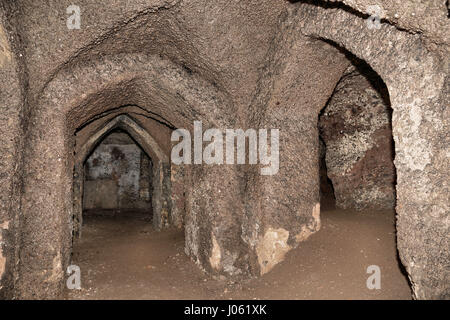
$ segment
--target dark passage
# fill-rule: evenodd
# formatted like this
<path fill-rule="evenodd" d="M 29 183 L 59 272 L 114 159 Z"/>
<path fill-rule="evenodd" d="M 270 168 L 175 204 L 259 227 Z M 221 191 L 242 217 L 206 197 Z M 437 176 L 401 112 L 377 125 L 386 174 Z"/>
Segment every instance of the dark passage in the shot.
<path fill-rule="evenodd" d="M 116 215 L 139 214 L 151 220 L 152 212 L 152 162 L 148 155 L 144 152 L 126 132 L 122 130 L 115 130 L 104 138 L 87 159 L 84 166 L 85 172 L 83 202 L 83 213 L 85 217 L 92 215 Z"/>

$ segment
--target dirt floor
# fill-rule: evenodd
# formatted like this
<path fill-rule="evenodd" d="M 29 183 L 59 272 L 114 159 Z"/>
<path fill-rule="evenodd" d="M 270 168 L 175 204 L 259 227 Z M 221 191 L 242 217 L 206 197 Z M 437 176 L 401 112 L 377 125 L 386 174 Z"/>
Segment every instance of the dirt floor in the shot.
<path fill-rule="evenodd" d="M 411 291 L 406 277 L 399 264 L 395 244 L 394 212 L 370 212 L 360 213 L 330 209 L 322 212 L 322 229 L 297 248 L 288 253 L 284 262 L 278 265 L 269 273 L 259 278 L 235 282 L 223 279 L 214 279 L 202 273 L 192 261 L 184 254 L 184 236 L 182 231 L 172 230 L 158 232 L 153 229 L 150 222 L 141 216 L 101 216 L 86 217 L 82 239 L 74 244 L 73 264 L 80 266 L 82 290 L 67 290 L 66 299 L 411 299 Z M 365 282 L 369 276 L 366 272 L 369 265 L 378 265 L 381 270 L 381 290 L 368 290 Z"/>

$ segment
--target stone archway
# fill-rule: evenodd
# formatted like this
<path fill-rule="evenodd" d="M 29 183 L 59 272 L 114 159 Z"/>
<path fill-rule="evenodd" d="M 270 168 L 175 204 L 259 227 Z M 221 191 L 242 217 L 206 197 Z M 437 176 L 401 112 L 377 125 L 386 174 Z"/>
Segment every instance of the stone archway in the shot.
<path fill-rule="evenodd" d="M 128 133 L 143 149 L 150 157 L 153 163 L 153 194 L 152 198 L 153 216 L 153 223 L 155 228 L 159 230 L 164 227 L 168 226 L 172 205 L 171 201 L 170 168 L 169 158 L 161 149 L 151 135 L 130 117 L 126 115 L 119 115 L 105 124 L 86 141 L 80 148 L 75 157 L 73 188 L 74 214 L 74 236 L 81 236 L 82 222 L 82 209 L 83 177 L 84 173 L 83 164 L 87 157 L 93 150 L 98 143 L 111 131 L 118 128 L 122 129 Z"/>
<path fill-rule="evenodd" d="M 393 135 L 395 143 L 395 164 L 397 175 L 397 203 L 396 207 L 397 219 L 397 244 L 400 258 L 408 273 L 415 297 L 420 299 L 448 297 L 448 289 L 445 285 L 448 274 L 444 261 L 449 260 L 449 253 L 440 249 L 448 246 L 448 228 L 446 192 L 440 186 L 448 171 L 443 163 L 446 149 L 441 147 L 441 140 L 447 130 L 444 121 L 446 117 L 445 110 L 441 108 L 445 94 L 447 78 L 445 65 L 438 53 L 427 50 L 420 36 L 405 32 L 388 23 L 383 23 L 380 29 L 368 29 L 364 16 L 354 14 L 354 10 L 346 6 L 320 5 L 299 2 L 290 7 L 282 28 L 282 34 L 291 33 L 300 34 L 314 41 L 333 42 L 337 48 L 343 48 L 369 64 L 385 82 L 389 92 L 393 113 L 392 117 Z M 289 51 L 294 57 L 296 51 Z"/>
<path fill-rule="evenodd" d="M 222 5 L 212 4 L 205 9 L 201 2 L 121 3 L 98 10 L 97 3 L 85 1 L 79 4 L 92 13 L 85 16 L 87 29 L 69 32 L 61 19 L 64 3 L 54 2 L 54 8 L 15 4 L 0 7 L 1 28 L 11 37 L 0 37 L 4 51 L 1 74 L 12 81 L 5 81 L 5 117 L 0 121 L 8 131 L 2 139 L 6 156 L 0 178 L 7 185 L 1 193 L 6 204 L 0 208 L 0 228 L 3 246 L 0 256 L 0 278 L 4 273 L 6 295 L 21 298 L 50 298 L 59 296 L 64 284 L 65 269 L 69 262 L 73 227 L 73 205 L 74 131 L 93 119 L 128 105 L 138 105 L 146 116 L 176 128 L 192 129 L 193 120 L 203 121 L 204 127 L 229 128 L 281 128 L 280 171 L 276 176 L 260 176 L 258 167 L 220 167 L 200 165 L 186 170 L 185 252 L 203 269 L 216 274 L 263 274 L 283 260 L 284 254 L 320 228 L 317 152 L 317 117 L 348 63 L 338 48 L 343 48 L 367 62 L 386 81 L 394 111 L 393 130 L 396 144 L 398 249 L 412 281 L 416 298 L 449 297 L 446 285 L 448 253 L 448 217 L 447 181 L 448 167 L 448 112 L 445 108 L 448 91 L 448 64 L 442 54 L 446 54 L 445 24 L 437 10 L 417 10 L 427 12 L 411 19 L 415 6 L 409 6 L 398 20 L 394 19 L 396 2 L 378 30 L 369 30 L 365 22 L 364 1 L 334 1 L 300 1 L 272 1 L 228 6 L 224 15 Z M 4 10 L 13 19 L 5 24 Z M 428 26 L 421 26 L 421 16 L 425 16 Z M 162 146 L 156 135 L 151 136 Z"/>
<path fill-rule="evenodd" d="M 172 128 L 180 127 L 192 130 L 194 120 L 202 119 L 204 127 L 230 127 L 235 120 L 232 116 L 234 107 L 223 92 L 217 86 L 169 61 L 153 56 L 135 54 L 116 57 L 104 57 L 95 64 L 79 64 L 73 69 L 61 70 L 46 87 L 40 96 L 39 102 L 33 117 L 34 126 L 30 131 L 25 168 L 28 188 L 22 201 L 24 214 L 21 258 L 19 268 L 20 278 L 16 287 L 18 297 L 58 297 L 64 285 L 64 271 L 70 260 L 74 210 L 72 193 L 73 183 L 73 169 L 77 161 L 73 151 L 75 130 L 101 115 L 127 105 L 139 106 L 145 114 L 161 123 L 169 123 Z M 202 268 L 210 268 L 209 256 L 213 246 L 212 232 L 216 225 L 238 229 L 239 225 L 233 219 L 217 220 L 216 215 L 224 217 L 238 215 L 239 211 L 226 209 L 240 203 L 239 187 L 228 189 L 217 199 L 209 188 L 225 188 L 215 182 L 224 179 L 230 184 L 238 185 L 235 167 L 224 171 L 202 165 L 190 171 L 186 180 L 190 190 L 186 197 L 187 204 L 185 217 L 186 251 Z M 241 247 L 234 247 L 234 239 L 216 237 L 216 242 L 223 248 L 228 247 L 230 252 L 238 251 L 232 255 L 244 256 L 246 251 Z M 205 194 L 209 194 L 208 205 L 197 205 L 205 202 Z M 133 128 L 126 119 L 121 124 Z M 136 134 L 138 142 L 143 139 Z"/>

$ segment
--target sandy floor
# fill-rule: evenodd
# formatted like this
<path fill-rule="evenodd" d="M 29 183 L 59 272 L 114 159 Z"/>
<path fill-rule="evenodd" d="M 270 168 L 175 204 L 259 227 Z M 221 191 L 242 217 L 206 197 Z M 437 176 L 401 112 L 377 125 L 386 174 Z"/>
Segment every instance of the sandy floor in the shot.
<path fill-rule="evenodd" d="M 411 299 L 411 294 L 408 282 L 399 265 L 395 245 L 394 213 L 390 212 L 357 213 L 337 210 L 329 210 L 321 213 L 322 219 L 322 229 L 297 248 L 288 253 L 284 261 L 263 277 L 234 283 L 226 280 L 215 280 L 202 273 L 184 253 L 184 237 L 182 232 L 175 230 L 157 232 L 153 230 L 150 223 L 139 217 L 96 217 L 86 218 L 82 239 L 74 245 L 73 263 L 81 268 L 82 290 L 67 290 L 67 299 Z M 366 280 L 370 275 L 365 272 L 369 265 L 378 265 L 381 269 L 381 290 L 369 290 L 366 286 Z"/>

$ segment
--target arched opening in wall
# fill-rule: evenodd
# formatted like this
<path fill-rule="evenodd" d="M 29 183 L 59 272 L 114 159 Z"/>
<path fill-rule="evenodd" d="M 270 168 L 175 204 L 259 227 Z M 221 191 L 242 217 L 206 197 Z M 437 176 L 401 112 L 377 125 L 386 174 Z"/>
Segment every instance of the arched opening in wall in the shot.
<path fill-rule="evenodd" d="M 83 165 L 84 174 L 83 201 L 83 222 L 89 217 L 100 216 L 107 216 L 121 218 L 132 216 L 139 217 L 146 221 L 151 221 L 153 217 L 151 197 L 153 189 L 152 176 L 152 161 L 142 148 L 133 139 L 127 132 L 121 129 L 115 129 L 104 138 L 88 156 Z"/>
<path fill-rule="evenodd" d="M 102 299 L 125 297 L 124 298 L 160 297 L 169 288 L 168 279 L 172 275 L 165 265 L 168 257 L 180 257 L 184 249 L 184 230 L 172 214 L 171 168 L 165 144 L 170 145 L 170 133 L 172 129 L 151 119 L 134 114 L 126 114 L 117 111 L 102 116 L 78 129 L 75 135 L 74 188 L 73 198 L 74 204 L 73 241 L 71 263 L 80 267 L 82 282 L 81 290 L 71 290 L 67 292 L 70 298 L 76 299 L 90 296 Z M 189 261 L 187 257 L 183 257 L 185 264 Z"/>
<path fill-rule="evenodd" d="M 350 63 L 318 117 L 319 137 L 319 149 L 321 216 L 323 228 L 333 240 L 334 251 L 342 253 L 335 256 L 335 263 L 345 267 L 340 273 L 343 277 L 354 274 L 341 284 L 348 290 L 350 295 L 358 298 L 375 296 L 408 299 L 411 293 L 406 273 L 398 256 L 396 240 L 395 206 L 396 202 L 396 172 L 394 164 L 395 149 L 392 133 L 392 111 L 390 103 L 388 88 L 382 79 L 368 64 L 332 42 L 325 41 L 344 52 Z M 375 281 L 364 283 L 364 279 L 369 277 L 374 268 L 379 268 L 383 289 L 377 290 Z M 370 284 L 376 288 L 370 289 Z"/>

